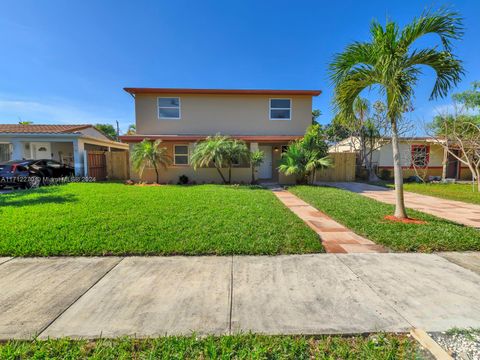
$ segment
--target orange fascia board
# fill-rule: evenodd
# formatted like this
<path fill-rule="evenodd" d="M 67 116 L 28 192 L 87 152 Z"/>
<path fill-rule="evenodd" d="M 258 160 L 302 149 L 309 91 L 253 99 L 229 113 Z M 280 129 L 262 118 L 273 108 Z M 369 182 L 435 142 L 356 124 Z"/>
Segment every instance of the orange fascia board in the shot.
<path fill-rule="evenodd" d="M 321 94 L 321 90 L 285 90 L 263 89 L 202 89 L 180 88 L 124 88 L 125 91 L 133 95 L 136 94 L 227 94 L 250 95 L 302 95 L 317 96 Z"/>
<path fill-rule="evenodd" d="M 157 140 L 178 142 L 179 141 L 192 142 L 204 140 L 207 136 L 205 135 L 123 135 L 125 136 L 120 136 L 120 140 L 124 142 L 131 143 L 140 142 L 145 139 L 150 140 Z M 232 138 L 241 140 L 249 142 L 268 142 L 272 143 L 277 142 L 287 142 L 299 139 L 304 136 L 288 135 L 233 135 Z"/>

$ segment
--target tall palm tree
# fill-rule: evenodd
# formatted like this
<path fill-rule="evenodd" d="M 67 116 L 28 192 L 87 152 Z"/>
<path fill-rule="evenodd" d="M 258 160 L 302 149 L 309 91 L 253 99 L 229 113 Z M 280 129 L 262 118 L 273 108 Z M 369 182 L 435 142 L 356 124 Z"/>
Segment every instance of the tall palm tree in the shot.
<path fill-rule="evenodd" d="M 377 86 L 386 98 L 388 119 L 391 125 L 396 197 L 395 217 L 407 218 L 404 204 L 402 171 L 400 161 L 397 124 L 403 114 L 411 105 L 415 86 L 422 71 L 420 66 L 428 66 L 436 72 L 436 81 L 431 94 L 430 99 L 446 96 L 449 90 L 460 81 L 463 74 L 462 64 L 452 53 L 452 40 L 460 39 L 463 34 L 462 20 L 458 13 L 445 9 L 434 12 L 427 11 L 400 30 L 396 23 L 388 21 L 383 28 L 376 20 L 372 23 L 370 31 L 371 37 L 370 42 L 356 42 L 348 46 L 344 52 L 336 55 L 330 66 L 330 75 L 335 87 L 334 103 L 337 111 L 347 118 L 354 116 L 353 104 L 358 95 L 365 89 Z M 415 41 L 427 34 L 435 34 L 439 36 L 442 46 L 441 51 L 437 47 L 418 49 L 413 47 Z"/>
<path fill-rule="evenodd" d="M 152 141 L 146 139 L 141 142 L 135 145 L 133 148 L 131 156 L 132 163 L 135 170 L 142 174 L 146 166 L 153 167 L 155 171 L 156 175 L 156 182 L 159 183 L 159 176 L 158 167 L 159 165 L 165 168 L 173 162 L 165 147 L 161 147 L 161 140 Z"/>
<path fill-rule="evenodd" d="M 227 151 L 226 149 L 229 138 L 218 134 L 212 137 L 208 137 L 203 141 L 196 145 L 191 157 L 190 162 L 193 166 L 195 170 L 202 167 L 208 167 L 213 164 L 222 179 L 223 183 L 227 184 L 227 181 L 221 170 L 224 167 L 228 165 L 227 156 Z"/>

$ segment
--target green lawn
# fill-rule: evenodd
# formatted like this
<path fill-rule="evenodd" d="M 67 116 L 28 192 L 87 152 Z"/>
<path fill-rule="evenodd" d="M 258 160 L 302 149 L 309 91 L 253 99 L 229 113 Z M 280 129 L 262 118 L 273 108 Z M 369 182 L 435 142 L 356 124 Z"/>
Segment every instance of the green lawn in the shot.
<path fill-rule="evenodd" d="M 163 255 L 184 254 L 188 255 L 211 254 L 223 255 L 232 254 L 272 254 L 311 253 L 323 251 L 318 236 L 275 198 L 271 191 L 245 186 L 226 186 L 214 185 L 149 187 L 129 186 L 119 183 L 73 183 L 65 185 L 45 187 L 30 191 L 23 191 L 0 195 L 0 255 L 23 256 L 80 255 L 121 255 L 134 254 Z"/>
<path fill-rule="evenodd" d="M 480 250 L 480 231 L 460 225 L 420 212 L 409 209 L 408 213 L 411 218 L 425 220 L 427 224 L 404 224 L 384 220 L 384 215 L 393 215 L 394 207 L 345 190 L 329 187 L 299 186 L 289 188 L 290 191 L 352 230 L 358 234 L 366 237 L 377 243 L 385 245 L 393 250 L 402 251 L 417 251 L 421 252 L 442 251 L 453 251 Z"/>
<path fill-rule="evenodd" d="M 194 336 L 188 337 L 167 337 L 143 340 L 128 338 L 113 340 L 104 339 L 95 341 L 76 341 L 65 339 L 26 342 L 22 341 L 11 341 L 0 345 L 0 359 L 100 359 L 104 360 L 129 359 L 293 359 L 297 360 L 306 359 L 373 359 L 377 360 L 386 359 L 421 359 L 421 354 L 414 342 L 405 336 L 398 336 L 385 334 L 373 335 L 366 337 L 322 337 L 266 336 L 249 334 L 232 336 L 198 338 Z"/>
<path fill-rule="evenodd" d="M 480 194 L 477 189 L 475 184 L 474 188 L 475 191 L 472 191 L 472 184 L 441 184 L 437 183 L 433 184 L 429 183 L 425 184 L 421 183 L 404 183 L 404 190 L 421 194 L 438 197 L 446 199 L 462 201 L 475 204 L 480 204 Z M 389 184 L 388 186 L 394 188 L 393 184 Z"/>

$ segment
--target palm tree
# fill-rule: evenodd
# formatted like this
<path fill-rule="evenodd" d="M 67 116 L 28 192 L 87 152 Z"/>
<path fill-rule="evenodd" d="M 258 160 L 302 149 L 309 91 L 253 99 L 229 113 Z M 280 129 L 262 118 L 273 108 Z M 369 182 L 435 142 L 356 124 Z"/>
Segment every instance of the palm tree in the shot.
<path fill-rule="evenodd" d="M 250 160 L 250 165 L 252 170 L 252 174 L 251 183 L 255 184 L 256 181 L 255 176 L 255 170 L 263 163 L 264 159 L 264 152 L 260 150 L 255 150 L 250 153 L 249 162 Z"/>
<path fill-rule="evenodd" d="M 309 126 L 301 142 L 303 148 L 307 159 L 307 168 L 308 172 L 312 175 L 312 184 L 315 180 L 316 176 L 316 171 L 319 169 L 329 167 L 332 165 L 331 160 L 327 155 L 328 153 L 328 146 L 325 140 L 326 136 L 320 124 L 315 124 L 310 126 Z"/>
<path fill-rule="evenodd" d="M 311 147 L 311 143 L 306 142 L 302 139 L 290 144 L 282 155 L 279 168 L 278 169 L 286 175 L 295 175 L 298 183 L 304 184 L 308 183 L 309 177 L 313 174 L 312 183 L 314 180 L 316 170 L 332 166 L 331 159 L 320 150 Z"/>
<path fill-rule="evenodd" d="M 152 167 L 153 165 L 156 175 L 156 183 L 159 183 L 159 179 L 158 164 L 165 168 L 173 162 L 170 156 L 169 156 L 165 147 L 161 147 L 161 140 L 152 141 L 146 139 L 141 142 L 135 145 L 132 150 L 131 159 L 135 170 L 142 174 L 145 167 L 148 166 Z"/>
<path fill-rule="evenodd" d="M 296 176 L 298 183 L 307 183 L 308 181 L 307 161 L 304 150 L 300 141 L 296 141 L 291 143 L 283 153 L 281 158 L 280 163 L 278 170 L 288 176 L 292 175 Z"/>
<path fill-rule="evenodd" d="M 353 105 L 355 100 L 363 90 L 377 85 L 386 98 L 387 108 L 387 116 L 391 126 L 396 196 L 395 216 L 399 218 L 407 218 L 404 204 L 402 171 L 400 161 L 397 124 L 403 114 L 411 105 L 414 88 L 422 71 L 420 67 L 425 66 L 431 67 L 436 73 L 436 81 L 430 96 L 431 99 L 446 96 L 449 90 L 460 81 L 463 74 L 462 63 L 451 53 L 451 41 L 462 38 L 463 32 L 462 20 L 457 13 L 445 8 L 435 12 L 426 12 L 420 17 L 415 19 L 401 30 L 396 23 L 388 21 L 384 28 L 376 20 L 372 23 L 370 31 L 371 35 L 371 42 L 356 42 L 348 46 L 343 53 L 337 54 L 330 66 L 330 75 L 335 87 L 334 103 L 337 110 L 346 118 L 354 117 Z M 415 41 L 427 34 L 435 34 L 439 36 L 442 44 L 442 51 L 436 48 L 414 49 L 413 45 Z"/>
<path fill-rule="evenodd" d="M 134 124 L 130 124 L 128 127 L 126 135 L 135 135 L 136 133 L 136 125 Z"/>
<path fill-rule="evenodd" d="M 239 163 L 248 161 L 250 153 L 248 148 L 244 141 L 228 138 L 225 142 L 225 150 L 226 154 L 225 158 L 228 168 L 228 183 L 231 184 L 232 172 L 232 168 L 234 164 L 239 164 Z"/>
<path fill-rule="evenodd" d="M 191 157 L 190 161 L 195 170 L 202 167 L 208 167 L 213 164 L 220 176 L 224 184 L 228 183 L 221 170 L 224 166 L 228 165 L 227 156 L 227 151 L 226 149 L 229 138 L 218 134 L 212 137 L 208 137 L 203 141 L 196 145 Z"/>

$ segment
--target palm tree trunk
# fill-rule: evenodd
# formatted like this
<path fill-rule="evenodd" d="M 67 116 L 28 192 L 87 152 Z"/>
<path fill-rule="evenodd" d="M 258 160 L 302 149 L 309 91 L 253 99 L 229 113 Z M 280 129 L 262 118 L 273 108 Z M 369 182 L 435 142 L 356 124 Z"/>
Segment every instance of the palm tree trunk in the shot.
<path fill-rule="evenodd" d="M 380 180 L 374 170 L 373 165 L 373 151 L 371 150 L 368 157 L 368 178 L 370 182 L 375 182 Z M 370 149 L 372 149 L 374 147 L 371 145 Z"/>
<path fill-rule="evenodd" d="M 407 218 L 407 215 L 404 202 L 403 183 L 403 176 L 400 158 L 400 155 L 398 139 L 398 132 L 395 118 L 391 120 L 392 128 L 392 145 L 394 168 L 394 182 L 395 186 L 396 198 L 395 211 L 394 216 L 398 218 Z"/>
<path fill-rule="evenodd" d="M 154 168 L 156 175 L 156 183 L 159 184 L 159 175 L 156 163 L 154 161 L 153 163 Z"/>
<path fill-rule="evenodd" d="M 255 185 L 255 168 L 256 167 L 252 166 L 251 181 L 252 186 L 254 183 Z"/>
<path fill-rule="evenodd" d="M 445 181 L 447 174 L 448 155 L 448 153 L 447 148 L 444 148 L 443 151 L 444 151 L 443 153 L 442 170 L 442 181 Z M 448 142 L 447 145 L 448 147 Z"/>
<path fill-rule="evenodd" d="M 217 170 L 222 179 L 222 180 L 225 185 L 227 183 L 226 180 L 221 171 L 221 169 L 216 166 L 215 167 Z"/>

